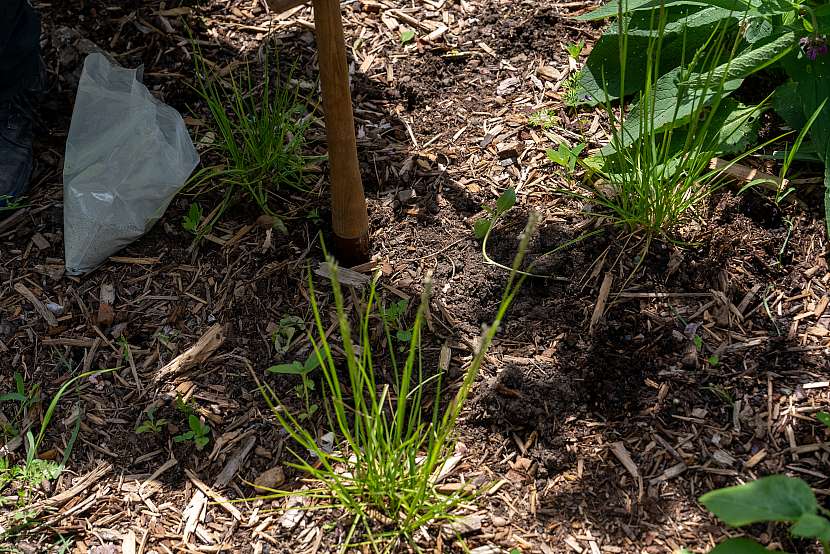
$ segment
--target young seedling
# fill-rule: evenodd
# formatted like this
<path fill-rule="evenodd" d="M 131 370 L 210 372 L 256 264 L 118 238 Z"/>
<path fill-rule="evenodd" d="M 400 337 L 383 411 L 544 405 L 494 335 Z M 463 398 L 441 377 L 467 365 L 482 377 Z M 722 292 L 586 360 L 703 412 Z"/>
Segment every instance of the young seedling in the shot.
<path fill-rule="evenodd" d="M 558 146 L 557 150 L 549 149 L 546 152 L 548 159 L 557 164 L 565 168 L 570 172 L 574 171 L 579 158 L 579 156 L 586 146 L 586 143 L 580 143 L 572 148 L 561 142 Z"/>
<path fill-rule="evenodd" d="M 314 381 L 307 376 L 320 365 L 319 358 L 316 353 L 312 352 L 304 363 L 297 361 L 287 364 L 281 364 L 269 367 L 267 371 L 273 373 L 287 375 L 296 375 L 300 376 L 302 380 L 300 384 L 295 387 L 295 392 L 300 399 L 303 400 L 305 407 L 305 413 L 299 414 L 297 419 L 301 420 L 310 419 L 319 408 L 317 404 L 310 402 L 309 393 L 314 391 L 316 387 Z"/>
<path fill-rule="evenodd" d="M 138 426 L 137 426 L 135 431 L 137 434 L 148 433 L 157 434 L 167 425 L 168 420 L 163 418 L 155 419 L 155 413 L 156 407 L 154 406 L 146 411 L 146 419 Z"/>
<path fill-rule="evenodd" d="M 414 30 L 402 30 L 400 33 L 400 39 L 402 44 L 406 44 L 414 40 L 416 34 Z"/>
<path fill-rule="evenodd" d="M 305 326 L 304 320 L 296 316 L 286 316 L 281 318 L 277 326 L 272 335 L 274 347 L 277 355 L 282 356 L 288 351 L 298 332 L 303 330 Z"/>
<path fill-rule="evenodd" d="M 565 46 L 569 56 L 574 59 L 578 59 L 579 56 L 585 46 L 585 41 L 580 39 L 577 43 L 570 43 Z"/>
<path fill-rule="evenodd" d="M 197 450 L 201 451 L 210 441 L 211 428 L 196 415 L 191 413 L 188 417 L 188 425 L 190 430 L 186 432 L 173 437 L 174 442 L 181 443 L 191 441 L 193 442 Z"/>
<path fill-rule="evenodd" d="M 514 189 L 508 187 L 498 199 L 494 209 L 483 205 L 483 209 L 491 217 L 487 217 L 477 220 L 474 226 L 474 230 L 476 238 L 481 239 L 486 239 L 492 227 L 498 219 L 501 216 L 514 206 L 516 201 L 516 194 Z"/>
<path fill-rule="evenodd" d="M 194 202 L 190 204 L 188 212 L 184 217 L 183 215 L 182 224 L 183 229 L 195 235 L 198 235 L 201 221 L 203 216 L 202 210 L 200 205 Z"/>
<path fill-rule="evenodd" d="M 408 300 L 402 299 L 391 304 L 387 307 L 381 308 L 381 312 L 385 328 L 394 331 L 395 339 L 400 343 L 399 350 L 403 351 L 406 347 L 412 337 L 412 330 L 406 327 L 403 321 L 403 316 L 405 315 L 408 304 Z"/>
<path fill-rule="evenodd" d="M 38 383 L 27 387 L 22 374 L 18 372 L 14 373 L 15 390 L 4 394 L 0 395 L 0 402 L 14 402 L 18 404 L 16 419 L 20 420 L 24 417 L 26 413 L 40 401 L 40 387 Z"/>

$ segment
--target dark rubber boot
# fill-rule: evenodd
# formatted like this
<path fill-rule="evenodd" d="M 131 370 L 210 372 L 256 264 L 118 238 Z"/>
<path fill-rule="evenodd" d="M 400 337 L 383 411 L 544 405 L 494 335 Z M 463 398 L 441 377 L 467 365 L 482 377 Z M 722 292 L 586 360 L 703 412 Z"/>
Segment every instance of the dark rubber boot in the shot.
<path fill-rule="evenodd" d="M 33 113 L 32 105 L 27 98 L 22 96 L 14 100 L 0 102 L 0 210 L 4 211 L 15 206 L 21 196 L 27 192 L 32 171 L 33 163 L 32 141 Z"/>

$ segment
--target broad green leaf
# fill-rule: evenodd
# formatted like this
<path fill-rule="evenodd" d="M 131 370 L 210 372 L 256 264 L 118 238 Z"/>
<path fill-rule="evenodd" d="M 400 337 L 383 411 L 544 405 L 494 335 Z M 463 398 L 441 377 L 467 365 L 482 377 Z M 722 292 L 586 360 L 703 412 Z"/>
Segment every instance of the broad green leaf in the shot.
<path fill-rule="evenodd" d="M 319 359 L 316 353 L 312 352 L 303 365 L 304 373 L 302 374 L 306 374 L 319 367 L 320 363 Z"/>
<path fill-rule="evenodd" d="M 773 475 L 742 485 L 715 490 L 704 495 L 698 500 L 717 517 L 729 525 L 735 527 L 769 521 L 797 521 L 806 514 L 815 514 L 818 508 L 815 496 L 809 486 L 802 480 L 781 475 Z"/>
<path fill-rule="evenodd" d="M 671 127 L 679 127 L 686 124 L 692 114 L 696 114 L 719 96 L 727 96 L 740 86 L 742 79 L 733 79 L 725 82 L 719 90 L 711 88 L 703 91 L 691 90 L 687 87 L 680 89 L 677 82 L 680 72 L 679 68 L 659 78 L 652 93 L 654 98 L 644 108 L 641 101 L 630 110 L 619 132 L 619 144 L 623 147 L 627 147 L 640 139 L 642 133 L 652 134 L 661 132 Z M 615 151 L 615 144 L 611 143 L 602 149 L 603 155 L 612 155 Z M 644 109 L 649 111 L 643 113 Z"/>
<path fill-rule="evenodd" d="M 653 10 L 661 7 L 672 8 L 682 6 L 687 7 L 716 6 L 740 14 L 751 10 L 750 4 L 737 0 L 708 0 L 702 1 L 680 0 L 629 0 L 623 2 L 623 13 L 626 14 L 634 11 Z M 575 17 L 576 20 L 588 21 L 616 17 L 619 12 L 619 4 L 617 0 L 612 0 L 592 12 Z"/>
<path fill-rule="evenodd" d="M 489 231 L 491 224 L 491 220 L 488 218 L 483 218 L 476 221 L 474 225 L 474 233 L 477 239 L 482 239 L 486 236 Z"/>
<path fill-rule="evenodd" d="M 827 56 L 820 56 L 815 62 L 793 54 L 785 58 L 784 65 L 786 71 L 797 85 L 796 93 L 801 102 L 801 106 L 805 121 L 815 113 L 830 95 L 830 63 Z M 825 194 L 824 202 L 826 225 L 830 233 L 830 105 L 825 104 L 814 121 L 810 130 L 810 137 L 818 155 L 822 160 L 825 166 L 824 174 Z"/>
<path fill-rule="evenodd" d="M 709 554 L 786 554 L 780 551 L 773 551 L 769 550 L 753 540 L 745 538 L 733 538 L 725 541 L 717 545 Z"/>
<path fill-rule="evenodd" d="M 516 201 L 516 193 L 514 189 L 508 187 L 502 194 L 498 199 L 496 203 L 497 212 L 501 214 L 507 211 L 515 205 Z"/>
<path fill-rule="evenodd" d="M 404 30 L 406 31 L 401 31 L 400 35 L 401 43 L 405 44 L 412 41 L 414 39 L 415 35 L 415 31 L 411 30 Z"/>
<path fill-rule="evenodd" d="M 23 394 L 14 392 L 12 393 L 7 393 L 0 396 L 0 402 L 12 401 L 19 402 L 27 402 L 27 397 Z"/>
<path fill-rule="evenodd" d="M 830 414 L 826 413 L 828 412 L 818 412 L 815 416 L 817 420 L 824 424 L 826 427 L 830 428 Z"/>
<path fill-rule="evenodd" d="M 774 110 L 786 123 L 786 124 L 794 129 L 799 129 L 805 124 L 807 119 L 802 109 L 800 99 L 797 92 L 798 84 L 792 80 L 789 80 L 775 89 L 772 101 Z"/>
<path fill-rule="evenodd" d="M 760 124 L 760 117 L 765 109 L 756 105 L 746 106 L 730 98 L 722 99 L 716 112 L 713 116 L 709 128 L 715 132 L 718 154 L 743 153 L 758 139 L 758 131 Z"/>
<path fill-rule="evenodd" d="M 742 79 L 765 68 L 786 56 L 798 42 L 794 32 L 788 32 L 764 44 L 746 50 L 727 63 L 722 64 L 711 72 L 700 73 L 689 77 L 690 86 L 704 86 L 708 84 L 717 83 L 724 79 Z"/>
<path fill-rule="evenodd" d="M 295 361 L 289 364 L 281 364 L 269 367 L 266 371 L 273 373 L 289 375 L 300 375 L 305 373 L 305 369 L 302 363 Z"/>
<path fill-rule="evenodd" d="M 594 105 L 618 98 L 621 88 L 619 28 L 613 23 L 595 45 L 579 73 L 575 93 L 578 104 Z M 717 8 L 706 8 L 690 14 L 675 14 L 665 22 L 664 35 L 660 49 L 660 59 L 656 60 L 661 73 L 667 73 L 676 68 L 684 58 L 688 61 L 692 53 L 704 45 L 726 15 Z M 636 14 L 627 20 L 627 49 L 630 54 L 627 58 L 623 94 L 628 95 L 644 88 L 647 73 L 648 57 L 644 55 L 654 40 L 653 21 L 649 14 Z"/>
<path fill-rule="evenodd" d="M 790 529 L 792 535 L 797 537 L 812 538 L 824 541 L 830 541 L 830 522 L 825 518 L 815 514 L 805 514 Z"/>
<path fill-rule="evenodd" d="M 769 37 L 772 33 L 773 29 L 773 25 L 767 18 L 757 17 L 752 19 L 747 23 L 744 37 L 748 43 L 753 44 Z"/>

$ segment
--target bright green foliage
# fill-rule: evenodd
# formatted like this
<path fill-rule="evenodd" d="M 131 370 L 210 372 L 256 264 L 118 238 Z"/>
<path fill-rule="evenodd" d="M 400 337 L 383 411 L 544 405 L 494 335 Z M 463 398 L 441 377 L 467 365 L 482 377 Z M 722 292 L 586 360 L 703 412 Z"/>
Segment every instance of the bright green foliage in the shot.
<path fill-rule="evenodd" d="M 230 206 L 237 202 L 252 202 L 265 214 L 277 217 L 280 203 L 278 193 L 285 188 L 305 191 L 305 169 L 316 159 L 305 155 L 306 135 L 313 120 L 299 94 L 299 89 L 273 81 L 267 57 L 263 65 L 261 78 L 255 78 L 249 65 L 242 74 L 232 73 L 225 77 L 221 76 L 208 66 L 197 48 L 194 57 L 198 79 L 195 89 L 207 106 L 212 117 L 215 136 L 210 147 L 222 160 L 219 164 L 201 169 L 189 181 L 189 190 L 197 195 L 215 189 L 222 190 L 222 202 L 197 229 L 197 239 L 207 234 Z"/>
<path fill-rule="evenodd" d="M 302 381 L 295 389 L 297 396 L 305 402 L 305 413 L 299 414 L 298 419 L 301 420 L 308 419 L 318 411 L 319 405 L 310 402 L 309 392 L 315 391 L 316 387 L 315 382 L 307 376 L 320 366 L 320 361 L 316 353 L 312 352 L 308 357 L 304 363 L 297 361 L 287 364 L 281 364 L 269 367 L 267 371 L 273 373 L 287 375 L 297 375 L 301 377 Z"/>
<path fill-rule="evenodd" d="M 187 214 L 182 218 L 182 226 L 185 230 L 197 235 L 203 214 L 200 205 L 196 203 L 191 203 Z"/>
<path fill-rule="evenodd" d="M 565 46 L 568 53 L 571 58 L 577 59 L 585 46 L 585 40 L 580 40 L 576 43 L 570 43 Z"/>
<path fill-rule="evenodd" d="M 780 551 L 771 551 L 754 541 L 746 538 L 733 538 L 725 541 L 717 545 L 709 554 L 787 554 Z"/>
<path fill-rule="evenodd" d="M 803 150 L 815 152 L 825 166 L 825 201 L 826 217 L 830 231 L 830 107 L 824 103 L 830 93 L 830 64 L 827 53 L 826 35 L 830 32 L 830 9 L 826 3 L 818 0 L 793 1 L 787 0 L 629 0 L 613 1 L 578 19 L 593 20 L 614 17 L 618 19 L 596 44 L 580 74 L 573 96 L 577 102 L 593 105 L 637 93 L 641 95 L 632 107 L 624 126 L 622 145 L 627 146 L 638 139 L 639 115 L 650 79 L 655 83 L 651 115 L 655 120 L 647 131 L 656 132 L 685 125 L 702 109 L 733 93 L 748 76 L 768 68 L 783 69 L 789 80 L 775 90 L 772 106 L 787 123 L 796 129 L 801 128 L 812 114 L 818 113 L 810 131 L 812 143 Z M 706 72 L 682 76 L 693 59 L 711 51 L 711 38 L 719 35 L 732 48 L 719 53 L 717 63 L 706 64 Z M 645 52 L 651 41 L 660 40 L 661 48 L 647 56 L 628 56 L 618 48 L 622 29 L 627 38 L 629 52 Z M 719 144 L 714 153 L 735 151 Z M 659 69 L 656 80 L 650 74 L 650 67 Z M 779 200 L 789 191 L 781 191 L 775 198 Z"/>
<path fill-rule="evenodd" d="M 374 552 L 395 552 L 402 542 L 413 544 L 415 531 L 452 517 L 453 508 L 464 500 L 463 491 L 445 495 L 437 492 L 434 479 L 454 450 L 456 422 L 490 344 L 522 281 L 516 271 L 522 262 L 530 234 L 526 229 L 493 325 L 486 328 L 461 383 L 450 393 L 444 382 L 446 367 L 428 370 L 422 364 L 422 334 L 430 287 L 427 282 L 412 327 L 412 336 L 402 360 L 393 347 L 386 316 L 376 310 L 377 278 L 373 282 L 361 305 L 366 307 L 356 323 L 351 324 L 333 261 L 332 287 L 339 331 L 337 346 L 343 357 L 335 359 L 334 346 L 327 331 L 328 322 L 320 312 L 309 273 L 309 285 L 317 333 L 311 339 L 320 366 L 326 421 L 335 440 L 318 440 L 317 431 L 306 429 L 267 385 L 261 385 L 261 390 L 275 417 L 299 446 L 293 466 L 322 485 L 317 490 L 278 491 L 277 495 L 305 494 L 329 500 L 331 506 L 344 510 L 354 520 L 342 544 L 345 552 L 357 541 L 371 544 Z M 387 340 L 385 353 L 375 339 L 374 322 L 382 322 Z M 380 375 L 391 376 L 389 383 Z M 309 451 L 314 458 L 307 462 Z"/>
<path fill-rule="evenodd" d="M 696 31 L 701 33 L 698 48 L 689 50 L 687 19 L 700 5 L 681 1 L 663 3 L 632 2 L 627 16 L 619 12 L 616 24 L 606 38 L 618 41 L 616 50 L 594 49 L 580 78 L 583 86 L 587 86 L 592 58 L 608 65 L 602 67 L 603 85 L 583 97 L 602 103 L 611 124 L 611 140 L 598 153 L 582 162 L 591 171 L 583 186 L 587 192 L 560 191 L 588 201 L 605 209 L 594 215 L 607 218 L 631 231 L 640 230 L 672 240 L 671 232 L 682 220 L 688 211 L 723 183 L 723 169 L 710 169 L 710 160 L 723 153 L 743 150 L 753 135 L 763 106 L 745 106 L 726 97 L 741 84 L 747 65 L 764 63 L 787 45 L 780 44 L 757 44 L 753 50 L 738 52 L 736 40 L 718 18 L 700 15 L 695 24 L 705 21 Z M 618 87 L 618 97 L 629 94 L 630 82 L 639 96 L 622 121 L 612 104 L 611 82 Z"/>
<path fill-rule="evenodd" d="M 823 412 L 818 412 L 815 417 L 819 421 L 823 424 L 829 429 L 830 429 L 830 414 L 822 411 Z"/>
<path fill-rule="evenodd" d="M 700 498 L 700 502 L 716 516 L 730 526 L 737 527 L 766 522 L 784 522 L 792 524 L 790 531 L 794 536 L 820 540 L 826 552 L 830 538 L 830 521 L 818 512 L 826 515 L 827 511 L 820 507 L 812 490 L 803 480 L 782 475 L 772 475 L 743 485 L 730 487 L 709 492 Z M 751 554 L 769 552 L 749 539 L 742 539 L 740 543 L 728 541 L 712 551 L 720 554 L 742 553 Z"/>
<path fill-rule="evenodd" d="M 548 159 L 568 170 L 570 173 L 574 171 L 579 156 L 586 146 L 586 143 L 581 143 L 570 149 L 565 143 L 560 143 L 557 150 L 549 149 L 546 152 Z"/>
<path fill-rule="evenodd" d="M 406 44 L 414 40 L 416 34 L 414 30 L 404 30 L 400 32 L 400 39 L 402 44 Z"/>
<path fill-rule="evenodd" d="M 187 419 L 189 428 L 189 431 L 173 437 L 174 442 L 178 443 L 191 441 L 195 444 L 196 449 L 200 451 L 208 444 L 210 440 L 209 436 L 211 431 L 210 427 L 205 423 L 195 414 L 190 414 Z"/>

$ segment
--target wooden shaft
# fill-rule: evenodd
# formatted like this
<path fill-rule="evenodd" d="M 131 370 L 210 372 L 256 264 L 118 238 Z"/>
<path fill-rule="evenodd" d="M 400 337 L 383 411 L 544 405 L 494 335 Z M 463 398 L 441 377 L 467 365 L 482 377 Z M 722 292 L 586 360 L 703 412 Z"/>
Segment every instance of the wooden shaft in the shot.
<path fill-rule="evenodd" d="M 340 10 L 339 0 L 313 0 L 322 93 L 328 144 L 332 205 L 332 221 L 335 240 L 335 253 L 343 265 L 354 265 L 368 261 L 369 254 L 368 235 L 368 216 L 358 161 L 345 43 Z"/>
<path fill-rule="evenodd" d="M 307 0 L 266 0 L 267 5 L 271 11 L 277 14 L 287 11 L 293 8 L 303 4 L 307 2 Z"/>

